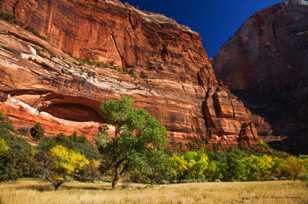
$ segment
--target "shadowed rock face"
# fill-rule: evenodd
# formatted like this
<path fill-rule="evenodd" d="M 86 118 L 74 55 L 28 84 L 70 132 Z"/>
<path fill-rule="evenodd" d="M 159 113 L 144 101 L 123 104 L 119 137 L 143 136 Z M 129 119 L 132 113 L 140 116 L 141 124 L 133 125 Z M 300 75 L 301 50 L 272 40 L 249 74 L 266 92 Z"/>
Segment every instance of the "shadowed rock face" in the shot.
<path fill-rule="evenodd" d="M 101 122 L 99 111 L 100 102 L 110 99 L 118 99 L 125 94 L 134 99 L 136 107 L 144 108 L 168 128 L 170 142 L 188 142 L 195 139 L 210 144 L 221 144 L 225 147 L 237 145 L 240 141 L 247 145 L 254 145 L 259 139 L 252 122 L 251 114 L 240 101 L 229 92 L 227 88 L 217 81 L 198 34 L 168 18 L 157 14 L 142 12 L 129 5 L 117 1 L 105 0 L 78 1 L 58 0 L 49 1 L 43 0 L 3 0 L 1 6 L 2 11 L 15 15 L 18 22 L 22 27 L 37 31 L 45 40 L 36 36 L 18 27 L 0 21 L 0 97 L 6 106 L 12 105 L 9 99 L 13 99 L 31 106 L 16 106 L 29 113 L 33 108 L 41 113 L 30 119 L 32 123 L 43 114 L 48 113 L 54 117 L 69 122 L 79 123 L 88 121 Z M 20 116 L 15 120 L 15 124 L 22 124 L 24 119 Z M 91 66 L 80 62 L 95 62 L 96 66 Z M 89 138 L 95 134 L 94 130 L 88 134 Z M 6 114 L 14 118 L 17 114 Z M 3 111 L 8 112 L 4 106 Z M 99 128 L 95 126 L 97 132 Z"/>
<path fill-rule="evenodd" d="M 272 127 L 274 136 L 287 136 L 289 139 L 282 143 L 278 143 L 278 147 L 296 152 L 301 152 L 308 153 L 307 145 L 308 141 L 307 134 L 307 121 L 308 72 L 307 68 L 308 60 L 308 6 L 300 1 L 290 1 L 285 3 L 276 5 L 272 7 L 259 12 L 248 20 L 240 29 L 228 43 L 226 43 L 214 60 L 214 65 L 218 78 L 222 79 L 227 86 L 238 96 L 256 113 L 263 115 Z M 271 135 L 270 131 L 263 129 L 261 124 L 260 132 L 264 135 Z"/>

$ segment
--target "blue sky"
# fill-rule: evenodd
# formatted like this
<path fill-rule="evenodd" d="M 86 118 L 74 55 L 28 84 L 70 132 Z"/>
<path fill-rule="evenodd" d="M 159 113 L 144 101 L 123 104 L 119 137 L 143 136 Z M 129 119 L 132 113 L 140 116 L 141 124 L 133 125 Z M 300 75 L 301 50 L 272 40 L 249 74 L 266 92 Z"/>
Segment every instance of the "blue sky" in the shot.
<path fill-rule="evenodd" d="M 222 45 L 230 38 L 245 21 L 249 17 L 257 11 L 272 5 L 284 1 L 282 0 L 122 0 L 132 4 L 141 9 L 161 13 L 176 20 L 179 23 L 187 25 L 201 34 L 204 46 L 206 49 L 210 57 L 214 56 Z"/>

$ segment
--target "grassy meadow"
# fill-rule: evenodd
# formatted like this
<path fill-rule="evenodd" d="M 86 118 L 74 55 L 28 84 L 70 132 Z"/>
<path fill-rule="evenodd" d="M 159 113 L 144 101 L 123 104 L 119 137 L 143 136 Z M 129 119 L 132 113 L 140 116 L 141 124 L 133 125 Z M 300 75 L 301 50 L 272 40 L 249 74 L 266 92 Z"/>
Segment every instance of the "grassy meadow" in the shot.
<path fill-rule="evenodd" d="M 50 185 L 46 182 L 33 180 L 20 180 L 16 182 L 6 183 L 0 184 L 0 203 L 3 204 L 117 204 L 136 203 L 159 204 L 173 204 L 171 203 L 182 204 L 202 203 L 211 204 L 227 203 L 282 204 L 308 204 L 308 183 L 297 181 L 282 181 L 260 182 L 232 182 L 210 183 L 195 183 L 167 185 L 153 185 L 121 184 L 117 190 L 111 191 L 109 183 L 81 183 L 75 182 L 64 184 L 59 191 L 53 191 Z"/>

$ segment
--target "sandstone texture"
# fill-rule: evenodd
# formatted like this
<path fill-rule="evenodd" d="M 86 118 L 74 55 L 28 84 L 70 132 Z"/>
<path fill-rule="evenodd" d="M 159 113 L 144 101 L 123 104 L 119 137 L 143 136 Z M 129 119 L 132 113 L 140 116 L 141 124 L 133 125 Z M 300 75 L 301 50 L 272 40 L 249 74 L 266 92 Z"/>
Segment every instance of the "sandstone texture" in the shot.
<path fill-rule="evenodd" d="M 0 21 L 0 97 L 2 101 L 0 108 L 18 127 L 29 126 L 35 122 L 41 122 L 51 135 L 63 131 L 67 133 L 75 131 L 86 135 L 90 138 L 98 132 L 104 122 L 104 118 L 99 111 L 99 107 L 102 102 L 109 99 L 118 99 L 124 95 L 134 98 L 136 107 L 146 109 L 168 128 L 170 143 L 188 143 L 195 140 L 209 145 L 220 144 L 226 147 L 240 144 L 253 145 L 258 142 L 258 136 L 252 121 L 252 115 L 242 102 L 230 93 L 226 87 L 217 80 L 198 34 L 162 15 L 141 11 L 129 5 L 113 0 L 51 0 L 2 0 L 1 11 L 15 16 L 19 26 Z M 64 126 L 59 126 L 59 122 L 63 122 Z"/>
<path fill-rule="evenodd" d="M 282 149 L 296 152 L 307 153 L 307 146 L 308 142 L 307 133 L 308 111 L 307 107 L 308 85 L 308 3 L 304 1 L 290 0 L 259 12 L 248 20 L 231 39 L 231 40 L 224 45 L 214 60 L 214 68 L 217 75 L 237 96 L 241 98 L 252 111 L 263 116 L 266 120 L 255 119 L 260 135 L 266 138 L 277 139 L 287 137 L 288 139 L 283 142 L 273 143 Z"/>

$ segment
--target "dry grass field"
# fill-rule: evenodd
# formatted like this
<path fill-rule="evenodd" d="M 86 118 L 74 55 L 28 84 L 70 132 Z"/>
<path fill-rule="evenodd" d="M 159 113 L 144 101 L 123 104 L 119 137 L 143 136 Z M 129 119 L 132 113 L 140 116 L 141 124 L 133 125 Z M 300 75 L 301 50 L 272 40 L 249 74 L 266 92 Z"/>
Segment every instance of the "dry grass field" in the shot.
<path fill-rule="evenodd" d="M 47 183 L 39 181 L 32 181 L 22 180 L 17 182 L 0 184 L 0 204 L 124 204 L 128 203 L 165 204 L 189 204 L 194 203 L 198 204 L 202 203 L 211 204 L 228 203 L 278 204 L 308 204 L 308 187 L 307 183 L 301 182 L 286 181 L 264 182 L 252 182 L 242 183 L 238 182 L 230 183 L 204 183 L 182 184 L 153 186 L 137 185 L 125 185 L 119 186 L 119 189 L 114 191 L 110 190 L 110 185 L 106 183 L 88 184 L 75 182 L 66 184 L 58 191 L 52 191 Z"/>

